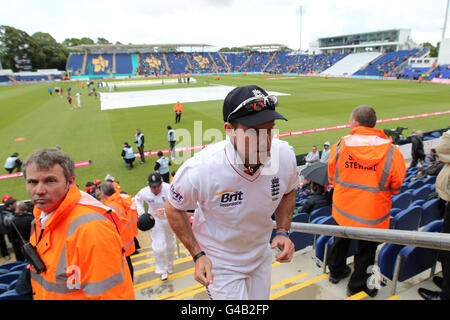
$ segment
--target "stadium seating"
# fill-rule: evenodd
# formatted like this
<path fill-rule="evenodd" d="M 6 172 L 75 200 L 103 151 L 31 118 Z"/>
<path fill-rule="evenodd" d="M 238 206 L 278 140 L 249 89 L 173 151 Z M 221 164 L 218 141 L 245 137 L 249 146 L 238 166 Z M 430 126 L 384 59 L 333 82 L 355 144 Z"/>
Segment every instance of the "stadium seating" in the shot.
<path fill-rule="evenodd" d="M 402 50 L 393 52 L 389 52 L 377 59 L 371 63 L 365 68 L 354 73 L 354 75 L 385 76 L 383 75 L 388 74 L 393 71 L 403 62 L 407 60 L 410 57 L 416 54 L 420 50 L 416 49 L 411 50 Z"/>
<path fill-rule="evenodd" d="M 437 259 L 437 250 L 393 244 L 384 244 L 379 252 L 378 257 L 378 265 L 380 269 L 380 273 L 384 276 L 383 281 L 385 285 L 387 283 L 387 279 L 392 280 L 392 295 L 394 295 L 396 290 L 397 281 L 403 282 L 420 273 L 432 267 L 432 274 L 434 273 L 434 269 Z M 424 228 L 421 232 L 441 232 L 442 228 L 442 221 L 433 221 Z"/>
<path fill-rule="evenodd" d="M 0 265 L 0 269 L 4 269 L 9 271 L 12 267 L 14 267 L 18 265 L 21 265 L 25 263 L 24 261 L 14 261 L 10 262 Z"/>
<path fill-rule="evenodd" d="M 442 219 L 444 210 L 444 204 L 442 200 L 437 198 L 438 199 L 433 199 L 426 202 L 422 205 L 422 213 L 419 226 L 420 227 L 424 226 L 428 224 L 433 221 Z"/>
<path fill-rule="evenodd" d="M 133 74 L 134 70 L 133 69 L 132 57 L 131 54 L 115 54 L 115 63 L 116 67 L 115 74 L 124 75 Z"/>
<path fill-rule="evenodd" d="M 391 229 L 406 230 L 417 230 L 419 225 L 420 219 L 422 214 L 422 210 L 421 206 L 411 206 L 398 213 L 391 217 Z"/>
<path fill-rule="evenodd" d="M 417 189 L 423 186 L 424 185 L 424 181 L 422 180 L 417 180 L 410 182 L 407 184 L 407 188 L 410 189 Z"/>
<path fill-rule="evenodd" d="M 17 291 L 15 288 L 15 284 L 12 283 L 9 290 L 4 292 L 0 294 L 0 300 L 32 300 L 32 295 L 23 295 L 18 292 Z"/>
<path fill-rule="evenodd" d="M 414 201 L 423 199 L 424 201 L 428 195 L 433 191 L 431 185 L 432 184 L 426 184 L 421 187 L 412 191 L 413 202 Z"/>
<path fill-rule="evenodd" d="M 315 218 L 325 216 L 331 216 L 332 209 L 331 206 L 326 206 L 314 210 L 310 213 L 308 222 L 310 222 L 314 220 Z"/>
<path fill-rule="evenodd" d="M 392 208 L 406 209 L 411 203 L 413 199 L 413 197 L 411 193 L 407 192 L 403 192 L 396 195 L 392 196 Z"/>
<path fill-rule="evenodd" d="M 0 284 L 10 284 L 10 283 L 18 278 L 22 272 L 23 271 L 11 271 L 5 274 L 1 275 L 0 276 Z"/>
<path fill-rule="evenodd" d="M 300 232 L 292 232 L 290 236 L 290 238 L 294 244 L 295 246 L 295 251 L 301 250 L 302 249 L 308 246 L 313 244 L 313 240 L 314 236 L 313 234 L 304 233 Z M 301 213 L 293 217 L 292 222 L 304 223 L 308 223 L 309 215 L 305 213 Z"/>
<path fill-rule="evenodd" d="M 68 60 L 66 69 L 68 70 L 72 70 L 73 74 L 80 74 L 85 71 L 81 68 L 83 68 L 83 61 L 85 57 L 85 53 L 70 53 Z"/>

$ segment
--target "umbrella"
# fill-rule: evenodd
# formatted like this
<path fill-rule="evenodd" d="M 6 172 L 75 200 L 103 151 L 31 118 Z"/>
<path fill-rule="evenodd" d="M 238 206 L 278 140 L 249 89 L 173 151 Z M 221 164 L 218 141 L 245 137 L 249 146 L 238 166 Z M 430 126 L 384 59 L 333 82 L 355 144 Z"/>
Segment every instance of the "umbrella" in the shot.
<path fill-rule="evenodd" d="M 315 163 L 309 166 L 302 170 L 301 175 L 306 179 L 312 181 L 321 185 L 324 186 L 329 184 L 328 179 L 328 164 L 326 163 L 322 163 L 318 162 L 320 163 Z"/>

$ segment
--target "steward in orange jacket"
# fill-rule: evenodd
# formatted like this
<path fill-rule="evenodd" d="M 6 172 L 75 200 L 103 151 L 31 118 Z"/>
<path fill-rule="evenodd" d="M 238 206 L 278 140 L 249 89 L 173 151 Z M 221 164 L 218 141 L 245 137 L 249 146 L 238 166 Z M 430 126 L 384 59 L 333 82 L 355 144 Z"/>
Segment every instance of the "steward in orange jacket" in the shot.
<path fill-rule="evenodd" d="M 174 105 L 173 109 L 175 112 L 176 117 L 175 119 L 175 123 L 180 122 L 181 120 L 181 114 L 183 110 L 183 107 L 181 103 L 179 102 L 178 102 Z"/>
<path fill-rule="evenodd" d="M 33 213 L 35 220 L 29 242 L 36 247 L 37 251 L 47 268 L 45 272 L 38 274 L 31 267 L 31 281 L 35 300 L 86 299 L 135 299 L 134 291 L 129 269 L 125 265 L 121 239 L 116 226 L 109 221 L 110 213 L 106 213 L 108 209 L 86 193 L 81 193 L 77 187 L 73 186 L 57 209 L 46 222 L 44 230 L 40 222 L 41 211 L 35 206 Z M 89 204 L 84 204 L 87 199 Z"/>
<path fill-rule="evenodd" d="M 23 173 L 25 178 L 27 191 L 34 205 L 33 214 L 35 218 L 31 231 L 30 242 L 46 267 L 41 270 L 35 269 L 36 264 L 30 265 L 31 282 L 34 300 L 82 299 L 135 300 L 135 295 L 129 269 L 126 265 L 118 227 L 111 222 L 120 218 L 117 214 L 86 193 L 80 191 L 75 183 L 75 169 L 73 160 L 65 153 L 57 149 L 40 149 L 32 154 L 25 160 Z"/>
<path fill-rule="evenodd" d="M 365 105 L 354 108 L 350 117 L 351 131 L 349 135 L 342 137 L 338 143 L 332 146 L 328 164 L 328 178 L 333 187 L 332 214 L 338 225 L 343 226 L 389 229 L 390 223 L 391 195 L 399 193 L 406 171 L 405 161 L 398 149 L 386 136 L 383 131 L 375 128 L 377 117 L 374 109 Z M 378 291 L 377 287 L 368 286 L 370 273 L 368 268 L 374 265 L 378 242 L 357 240 L 358 247 L 354 257 L 354 271 L 347 285 L 347 294 L 350 296 L 364 290 L 369 296 L 374 297 Z M 350 275 L 351 269 L 345 264 L 351 239 L 335 237 L 328 256 L 327 263 L 330 269 L 329 281 L 335 284 Z"/>
<path fill-rule="evenodd" d="M 125 222 L 123 226 L 120 230 L 120 236 L 123 243 L 124 253 L 129 266 L 132 278 L 133 278 L 134 270 L 131 261 L 130 256 L 135 253 L 134 231 L 133 226 L 133 218 L 127 210 L 123 200 L 120 193 L 115 190 L 113 183 L 109 182 L 105 182 L 100 185 L 100 192 L 99 196 L 104 205 L 105 205 L 113 210 L 118 213 Z"/>
<path fill-rule="evenodd" d="M 123 207 L 124 206 L 127 213 L 127 218 L 131 219 L 131 223 L 134 236 L 135 238 L 138 234 L 138 230 L 137 223 L 138 217 L 136 205 L 134 202 L 134 198 L 130 195 L 123 191 L 119 193 L 122 203 Z"/>
<path fill-rule="evenodd" d="M 344 136 L 340 141 L 331 147 L 328 170 L 329 180 L 334 187 L 333 196 L 332 214 L 337 223 L 342 226 L 377 228 L 388 229 L 390 221 L 391 195 L 399 193 L 406 171 L 404 158 L 396 146 L 392 144 L 392 139 L 388 139 L 383 131 L 378 129 L 359 126 L 352 130 L 348 136 Z"/>

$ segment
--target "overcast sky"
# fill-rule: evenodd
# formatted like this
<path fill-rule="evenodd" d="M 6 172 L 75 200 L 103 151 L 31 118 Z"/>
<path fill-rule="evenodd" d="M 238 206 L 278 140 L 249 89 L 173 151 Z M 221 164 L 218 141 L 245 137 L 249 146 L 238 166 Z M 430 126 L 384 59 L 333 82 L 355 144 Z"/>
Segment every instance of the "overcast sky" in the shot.
<path fill-rule="evenodd" d="M 50 34 L 60 43 L 66 38 L 76 38 L 89 37 L 95 41 L 100 36 L 114 43 L 118 41 L 125 44 L 179 44 L 183 43 L 208 44 L 219 48 L 259 44 L 283 44 L 293 49 L 298 49 L 300 41 L 300 16 L 297 12 L 297 7 L 301 5 L 307 10 L 302 17 L 302 50 L 307 49 L 311 42 L 321 37 L 402 28 L 411 29 L 412 40 L 417 43 L 430 42 L 434 45 L 441 39 L 447 0 L 250 0 L 128 0 L 78 0 L 74 1 L 38 0 L 4 1 L 0 13 L 0 25 L 8 25 L 25 31 L 31 35 L 35 32 L 45 32 Z M 450 37 L 447 27 L 446 38 Z"/>

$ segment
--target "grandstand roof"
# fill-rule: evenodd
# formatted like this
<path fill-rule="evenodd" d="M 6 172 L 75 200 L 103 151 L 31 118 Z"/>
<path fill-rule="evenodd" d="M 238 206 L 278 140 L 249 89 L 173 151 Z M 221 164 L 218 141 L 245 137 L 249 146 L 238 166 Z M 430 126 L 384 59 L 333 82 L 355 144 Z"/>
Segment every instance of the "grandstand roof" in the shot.
<path fill-rule="evenodd" d="M 248 48 L 263 51 L 274 51 L 279 49 L 283 47 L 287 47 L 286 45 L 280 44 L 258 44 L 254 45 L 249 45 L 242 47 L 244 48 Z"/>
<path fill-rule="evenodd" d="M 143 52 L 154 51 L 169 51 L 170 49 L 175 50 L 181 47 L 212 47 L 211 45 L 205 44 L 138 44 L 136 45 L 132 44 L 128 45 L 118 44 L 101 44 L 103 45 L 96 44 L 91 45 L 80 45 L 68 48 L 69 50 L 74 51 L 100 52 L 106 52 L 110 51 L 117 52 L 128 52 L 132 51 L 134 52 L 139 51 Z"/>

